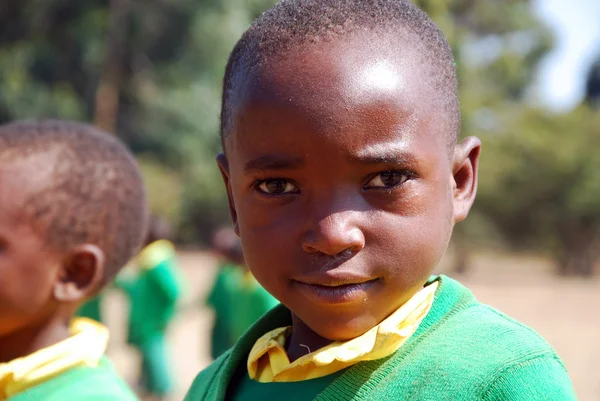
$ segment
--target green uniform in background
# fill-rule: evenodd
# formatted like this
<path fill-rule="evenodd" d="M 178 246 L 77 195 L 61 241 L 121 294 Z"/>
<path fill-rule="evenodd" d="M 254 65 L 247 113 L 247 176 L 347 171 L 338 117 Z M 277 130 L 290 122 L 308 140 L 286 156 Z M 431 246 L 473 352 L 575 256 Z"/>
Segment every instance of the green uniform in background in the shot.
<path fill-rule="evenodd" d="M 88 318 L 103 323 L 101 305 L 102 301 L 102 295 L 99 294 L 94 297 L 90 299 L 84 304 L 80 308 L 77 312 L 76 316 Z"/>
<path fill-rule="evenodd" d="M 102 358 L 97 367 L 89 367 L 85 366 L 74 368 L 40 384 L 27 389 L 7 399 L 7 401 L 32 401 L 36 400 L 51 401 L 82 400 L 91 401 L 104 401 L 108 400 L 123 401 L 136 401 L 137 399 L 127 385 L 117 374 L 108 359 Z"/>
<path fill-rule="evenodd" d="M 223 263 L 219 268 L 213 287 L 206 302 L 215 311 L 215 320 L 211 336 L 211 355 L 215 359 L 234 345 L 238 338 L 265 313 L 279 303 L 256 281 L 252 275 L 241 267 L 230 263 Z"/>
<path fill-rule="evenodd" d="M 140 252 L 135 262 L 139 269 L 137 276 L 131 279 L 119 278 L 115 284 L 127 292 L 130 302 L 130 312 L 128 342 L 134 346 L 140 351 L 142 358 L 142 382 L 148 392 L 155 395 L 163 396 L 169 393 L 172 387 L 171 377 L 165 344 L 165 333 L 170 322 L 173 318 L 182 289 L 176 270 L 176 254 L 173 244 L 165 240 L 160 240 L 150 244 Z"/>

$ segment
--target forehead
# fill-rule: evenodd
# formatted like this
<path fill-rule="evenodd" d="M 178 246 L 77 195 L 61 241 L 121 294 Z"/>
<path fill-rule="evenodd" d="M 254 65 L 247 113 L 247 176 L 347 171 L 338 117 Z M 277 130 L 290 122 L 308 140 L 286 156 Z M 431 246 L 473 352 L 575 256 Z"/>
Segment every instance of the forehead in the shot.
<path fill-rule="evenodd" d="M 31 155 L 19 159 L 4 161 L 0 158 L 0 215 L 4 219 L 1 221 L 9 221 L 13 223 L 31 222 L 31 216 L 27 215 L 26 205 L 29 199 L 35 196 L 51 184 L 52 170 L 47 155 Z"/>
<path fill-rule="evenodd" d="M 401 42 L 410 43 L 418 41 L 408 33 L 382 36 L 375 39 L 369 35 L 356 36 L 326 43 L 306 45 L 275 59 L 268 61 L 260 68 L 237 78 L 242 83 L 233 97 L 231 130 L 226 142 L 227 148 L 243 146 L 255 140 L 255 130 L 270 131 L 271 135 L 264 144 L 291 140 L 307 131 L 322 133 L 322 140 L 351 141 L 356 145 L 367 146 L 394 140 L 394 136 L 385 138 L 384 133 L 395 133 L 397 139 L 406 140 L 418 134 L 427 141 L 446 143 L 446 135 L 435 128 L 443 126 L 443 113 L 439 112 L 435 103 L 435 89 L 427 75 L 431 73 L 431 67 L 421 54 L 418 45 L 399 46 Z"/>

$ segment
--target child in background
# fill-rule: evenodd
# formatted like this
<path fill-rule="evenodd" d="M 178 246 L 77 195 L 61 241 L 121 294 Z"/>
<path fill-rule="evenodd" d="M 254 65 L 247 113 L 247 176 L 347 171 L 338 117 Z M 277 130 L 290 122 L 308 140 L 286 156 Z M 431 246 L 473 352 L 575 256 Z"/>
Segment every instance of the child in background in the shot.
<path fill-rule="evenodd" d="M 103 323 L 102 308 L 102 300 L 103 296 L 102 294 L 98 294 L 83 304 L 77 311 L 76 316 L 91 319 L 101 323 Z"/>
<path fill-rule="evenodd" d="M 213 237 L 212 246 L 219 259 L 218 272 L 212 289 L 206 303 L 213 309 L 215 316 L 211 337 L 211 356 L 215 359 L 232 347 L 242 334 L 265 313 L 278 303 L 254 278 L 245 266 L 241 244 L 235 232 L 229 228 L 223 228 L 216 231 Z"/>
<path fill-rule="evenodd" d="M 459 142 L 460 120 L 456 70 L 451 47 L 433 21 L 409 0 L 283 0 L 261 15 L 242 36 L 231 53 L 225 72 L 221 114 L 221 133 L 224 152 L 217 159 L 226 187 L 234 226 L 241 239 L 246 263 L 258 281 L 282 303 L 254 324 L 231 349 L 198 375 L 185 400 L 361 400 L 570 401 L 576 399 L 566 369 L 552 348 L 534 331 L 477 300 L 467 288 L 445 276 L 431 276 L 446 250 L 454 225 L 466 218 L 476 195 L 480 141 L 472 136 Z"/>
<path fill-rule="evenodd" d="M 84 124 L 56 121 L 22 122 L 0 126 L 0 400 L 20 401 L 109 400 L 134 401 L 135 396 L 115 372 L 109 361 L 103 356 L 108 342 L 108 330 L 97 322 L 83 318 L 72 319 L 81 304 L 102 290 L 137 251 L 143 239 L 147 217 L 144 186 L 134 158 L 115 137 Z"/>
<path fill-rule="evenodd" d="M 178 301 L 182 291 L 180 280 L 178 279 L 176 254 L 174 245 L 168 240 L 170 236 L 170 227 L 166 222 L 156 216 L 152 216 L 150 222 L 144 249 L 138 255 L 133 263 L 136 269 L 135 277 L 131 278 L 119 277 L 115 284 L 127 293 L 130 303 L 130 312 L 128 342 L 140 352 L 141 358 L 141 385 L 148 399 L 162 399 L 168 395 L 172 389 L 172 381 L 166 341 L 165 336 L 170 323 L 174 317 Z"/>

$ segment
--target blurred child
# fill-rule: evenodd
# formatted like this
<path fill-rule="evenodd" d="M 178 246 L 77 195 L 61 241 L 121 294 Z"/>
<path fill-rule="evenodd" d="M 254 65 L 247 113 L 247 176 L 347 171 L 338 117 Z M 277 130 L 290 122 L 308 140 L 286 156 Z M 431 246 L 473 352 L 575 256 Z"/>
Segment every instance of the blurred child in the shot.
<path fill-rule="evenodd" d="M 466 218 L 476 195 L 480 141 L 472 136 L 458 142 L 461 117 L 453 50 L 435 23 L 410 0 L 282 0 L 255 20 L 232 50 L 225 72 L 221 114 L 221 134 L 224 152 L 216 158 L 227 190 L 233 224 L 242 241 L 246 263 L 258 281 L 282 303 L 254 324 L 231 349 L 198 375 L 185 400 L 356 400 L 571 401 L 576 399 L 566 369 L 554 350 L 536 332 L 477 300 L 467 288 L 448 277 L 431 275 L 446 251 L 455 224 Z"/>
<path fill-rule="evenodd" d="M 103 324 L 102 305 L 103 294 L 98 294 L 84 303 L 78 310 L 75 316 L 83 317 L 94 320 Z"/>
<path fill-rule="evenodd" d="M 139 254 L 134 261 L 137 271 L 134 278 L 119 278 L 115 284 L 125 290 L 130 300 L 130 313 L 128 342 L 134 346 L 141 354 L 141 384 L 149 399 L 161 399 L 168 395 L 172 389 L 171 364 L 168 359 L 165 336 L 170 323 L 174 319 L 177 303 L 181 295 L 181 284 L 178 279 L 176 254 L 174 246 L 168 239 L 170 235 L 170 226 L 160 218 L 153 216 L 150 221 L 145 247 Z"/>
<path fill-rule="evenodd" d="M 144 235 L 147 215 L 145 193 L 141 176 L 134 158 L 115 137 L 84 124 L 56 121 L 22 122 L 0 126 L 0 400 L 21 401 L 37 400 L 52 401 L 77 400 L 136 400 L 135 396 L 115 372 L 109 361 L 103 356 L 108 342 L 108 330 L 97 322 L 83 318 L 71 319 L 82 303 L 100 291 L 138 250 Z"/>
<path fill-rule="evenodd" d="M 254 278 L 245 266 L 241 244 L 233 230 L 229 228 L 221 228 L 214 233 L 212 244 L 214 250 L 220 260 L 215 282 L 206 302 L 214 310 L 215 320 L 211 335 L 211 354 L 214 359 L 233 346 L 239 337 L 259 318 L 278 303 Z"/>

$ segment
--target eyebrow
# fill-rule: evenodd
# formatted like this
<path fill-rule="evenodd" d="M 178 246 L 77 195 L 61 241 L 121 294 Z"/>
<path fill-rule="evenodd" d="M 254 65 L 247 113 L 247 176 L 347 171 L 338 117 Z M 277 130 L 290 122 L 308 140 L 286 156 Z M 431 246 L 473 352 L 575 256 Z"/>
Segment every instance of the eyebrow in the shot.
<path fill-rule="evenodd" d="M 405 147 L 394 143 L 383 143 L 367 147 L 356 153 L 349 156 L 349 160 L 354 163 L 367 164 L 393 164 L 413 166 L 418 164 L 418 159 L 411 153 L 406 151 Z"/>
<path fill-rule="evenodd" d="M 266 171 L 283 170 L 296 168 L 302 166 L 305 161 L 301 158 L 292 158 L 279 155 L 264 155 L 249 161 L 245 164 L 244 169 L 245 173 Z"/>

